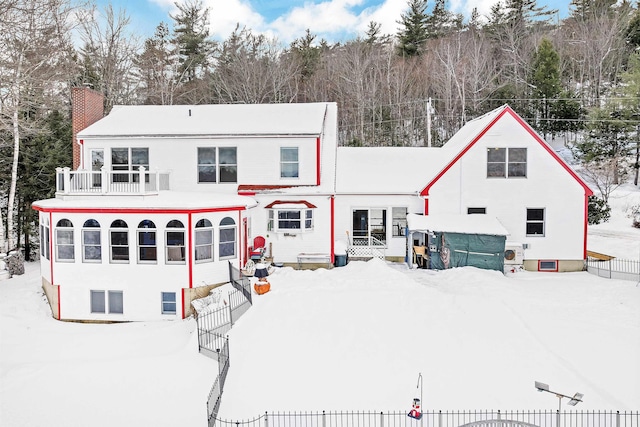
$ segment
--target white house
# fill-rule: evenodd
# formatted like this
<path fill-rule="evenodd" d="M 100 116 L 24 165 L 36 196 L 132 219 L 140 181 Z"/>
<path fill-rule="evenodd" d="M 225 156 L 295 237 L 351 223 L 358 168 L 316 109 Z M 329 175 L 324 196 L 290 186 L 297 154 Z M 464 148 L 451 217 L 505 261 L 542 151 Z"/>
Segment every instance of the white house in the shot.
<path fill-rule="evenodd" d="M 104 118 L 82 119 L 75 140 L 76 170 L 59 169 L 56 198 L 33 203 L 40 216 L 42 281 L 57 319 L 117 321 L 183 318 L 190 313 L 190 300 L 207 292 L 212 285 L 229 281 L 229 264 L 242 268 L 249 258 L 256 236 L 266 240 L 266 253 L 274 262 L 297 266 L 300 262 L 329 266 L 334 260 L 337 243 L 346 242 L 351 257 L 382 257 L 399 260 L 412 256 L 407 240 L 407 214 L 444 215 L 482 213 L 496 218 L 508 232 L 507 240 L 520 246 L 526 268 L 536 270 L 580 270 L 586 254 L 586 207 L 590 189 L 509 106 L 504 106 L 468 123 L 442 148 L 356 148 L 338 147 L 336 103 L 301 104 L 162 106 L 119 106 Z M 73 109 L 77 117 L 94 110 L 89 104 Z"/>

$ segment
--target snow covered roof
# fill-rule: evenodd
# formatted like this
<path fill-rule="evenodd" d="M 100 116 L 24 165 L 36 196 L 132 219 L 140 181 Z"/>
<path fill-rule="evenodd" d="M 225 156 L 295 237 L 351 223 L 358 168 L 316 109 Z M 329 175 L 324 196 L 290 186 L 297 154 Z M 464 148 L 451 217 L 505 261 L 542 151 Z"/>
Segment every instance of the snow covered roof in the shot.
<path fill-rule="evenodd" d="M 469 121 L 461 128 L 444 144 L 443 148 L 451 152 L 458 152 L 463 149 L 501 114 L 508 107 L 506 104 Z"/>
<path fill-rule="evenodd" d="M 136 196 L 112 196 L 104 195 L 100 197 L 84 197 L 54 198 L 38 201 L 33 204 L 35 209 L 50 210 L 102 210 L 138 210 L 151 211 L 155 210 L 164 211 L 185 211 L 203 209 L 213 209 L 235 207 L 251 208 L 257 206 L 257 202 L 251 197 L 228 194 L 201 192 L 186 192 L 164 191 L 156 195 Z"/>
<path fill-rule="evenodd" d="M 407 224 L 410 231 L 420 231 L 447 232 L 467 234 L 477 234 L 507 236 L 509 233 L 497 218 L 481 214 L 466 215 L 462 214 L 430 215 L 425 216 L 414 214 L 407 214 Z"/>
<path fill-rule="evenodd" d="M 115 106 L 109 115 L 78 133 L 78 138 L 116 136 L 120 137 L 135 136 L 181 136 L 213 135 L 230 136 L 266 135 L 288 135 L 317 136 L 322 133 L 327 103 L 301 103 L 299 104 L 227 104 L 205 105 L 179 105 L 161 106 L 155 105 Z"/>
<path fill-rule="evenodd" d="M 433 175 L 433 171 L 437 171 L 445 159 L 441 148 L 417 147 L 338 147 L 337 158 L 336 193 L 351 193 L 398 193 L 399 188 L 404 193 L 418 193 Z M 389 171 L 397 171 L 402 173 L 393 173 Z"/>

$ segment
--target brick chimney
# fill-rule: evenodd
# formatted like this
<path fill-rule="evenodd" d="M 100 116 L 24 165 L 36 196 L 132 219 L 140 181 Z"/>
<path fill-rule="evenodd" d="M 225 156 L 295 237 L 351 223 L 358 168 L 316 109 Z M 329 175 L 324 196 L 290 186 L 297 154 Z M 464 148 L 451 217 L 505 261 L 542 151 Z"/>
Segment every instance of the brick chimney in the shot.
<path fill-rule="evenodd" d="M 73 166 L 74 171 L 79 168 L 81 157 L 81 148 L 77 139 L 77 134 L 86 128 L 104 117 L 104 108 L 103 104 L 104 98 L 102 94 L 87 87 L 81 86 L 77 87 L 72 87 L 71 97 L 72 105 L 72 126 Z"/>

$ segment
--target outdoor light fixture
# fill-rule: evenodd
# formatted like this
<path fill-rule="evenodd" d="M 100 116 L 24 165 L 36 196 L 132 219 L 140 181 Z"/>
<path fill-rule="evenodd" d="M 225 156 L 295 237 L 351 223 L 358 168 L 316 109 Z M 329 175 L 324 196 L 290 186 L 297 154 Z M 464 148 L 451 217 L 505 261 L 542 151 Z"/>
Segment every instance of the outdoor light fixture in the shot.
<path fill-rule="evenodd" d="M 576 406 L 578 402 L 582 402 L 583 394 L 579 393 L 574 393 L 573 397 L 569 396 L 556 392 L 550 390 L 549 385 L 541 382 L 535 381 L 535 387 L 539 392 L 545 391 L 554 394 L 559 398 L 559 402 L 558 413 L 560 412 L 561 408 L 561 402 L 563 397 L 571 399 L 567 404 L 571 406 Z"/>

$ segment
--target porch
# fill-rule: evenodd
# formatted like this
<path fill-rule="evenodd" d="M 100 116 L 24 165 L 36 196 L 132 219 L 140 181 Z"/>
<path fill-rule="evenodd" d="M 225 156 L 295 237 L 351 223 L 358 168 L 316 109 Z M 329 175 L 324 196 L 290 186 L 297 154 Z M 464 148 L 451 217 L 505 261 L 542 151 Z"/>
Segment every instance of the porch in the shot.
<path fill-rule="evenodd" d="M 370 236 L 363 237 L 354 237 L 349 243 L 347 250 L 347 255 L 350 260 L 368 260 L 374 258 L 378 258 L 384 260 L 386 259 L 386 243 L 376 237 Z"/>

